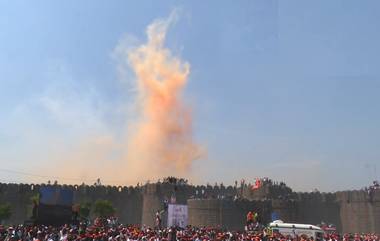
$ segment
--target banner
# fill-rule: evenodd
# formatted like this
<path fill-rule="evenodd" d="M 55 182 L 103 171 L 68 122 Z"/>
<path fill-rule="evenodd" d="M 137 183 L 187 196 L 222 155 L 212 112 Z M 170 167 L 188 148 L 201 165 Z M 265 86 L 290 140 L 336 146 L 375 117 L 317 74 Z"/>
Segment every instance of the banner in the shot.
<path fill-rule="evenodd" d="M 71 207 L 73 202 L 73 191 L 68 189 L 66 189 L 59 187 L 49 186 L 45 186 L 47 187 L 41 187 L 39 190 L 39 201 L 41 204 L 50 205 L 56 205 L 67 206 Z"/>
<path fill-rule="evenodd" d="M 271 220 L 272 222 L 280 219 L 280 217 L 278 213 L 276 212 L 272 212 L 271 216 Z"/>
<path fill-rule="evenodd" d="M 188 209 L 187 205 L 171 204 L 169 204 L 168 209 L 168 227 L 175 226 L 181 227 L 183 228 L 187 226 L 188 222 Z"/>

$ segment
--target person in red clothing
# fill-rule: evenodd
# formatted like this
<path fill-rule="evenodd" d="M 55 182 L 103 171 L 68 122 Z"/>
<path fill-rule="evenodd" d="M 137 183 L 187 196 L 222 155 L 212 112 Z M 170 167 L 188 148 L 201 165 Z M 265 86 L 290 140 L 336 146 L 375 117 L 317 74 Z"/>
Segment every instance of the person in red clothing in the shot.
<path fill-rule="evenodd" d="M 246 222 L 246 226 L 247 230 L 250 230 L 251 229 L 254 222 L 254 218 L 255 216 L 254 212 L 250 211 L 247 214 Z"/>

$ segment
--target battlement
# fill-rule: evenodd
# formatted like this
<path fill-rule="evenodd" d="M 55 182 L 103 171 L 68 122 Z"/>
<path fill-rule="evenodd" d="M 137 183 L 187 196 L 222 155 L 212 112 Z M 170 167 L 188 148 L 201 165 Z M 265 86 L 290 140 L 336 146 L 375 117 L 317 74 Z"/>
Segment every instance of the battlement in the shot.
<path fill-rule="evenodd" d="M 283 183 L 268 181 L 264 182 L 258 187 L 253 188 L 253 185 L 243 183 L 239 186 L 209 185 L 189 185 L 186 180 L 170 178 L 163 182 L 150 183 L 140 186 L 69 185 L 27 184 L 0 183 L 0 203 L 10 203 L 12 208 L 12 216 L 8 223 L 22 223 L 29 217 L 28 211 L 32 207 L 31 198 L 38 193 L 40 188 L 48 186 L 73 190 L 74 203 L 90 202 L 92 203 L 99 199 L 106 199 L 111 201 L 116 209 L 121 222 L 126 223 L 154 225 L 154 218 L 156 211 L 164 209 L 164 203 L 173 201 L 179 204 L 187 204 L 189 209 L 189 223 L 196 225 L 220 225 L 234 229 L 240 229 L 244 224 L 245 216 L 248 211 L 253 210 L 259 212 L 264 223 L 270 221 L 271 214 L 276 213 L 283 221 L 317 224 L 322 221 L 335 224 L 340 231 L 347 232 L 380 232 L 380 189 L 346 191 L 331 193 L 309 192 L 294 192 Z"/>
<path fill-rule="evenodd" d="M 263 222 L 267 222 L 269 220 L 270 212 L 270 201 L 250 201 L 245 199 L 241 200 L 210 199 L 188 199 L 189 220 L 189 224 L 195 226 L 218 226 L 225 228 L 239 230 L 243 229 L 246 215 L 248 211 L 255 210 L 259 212 Z"/>
<path fill-rule="evenodd" d="M 29 193 L 36 193 L 42 187 L 54 187 L 71 190 L 75 192 L 88 193 L 126 193 L 130 194 L 133 193 L 140 192 L 142 188 L 141 187 L 125 186 L 106 186 L 98 185 L 100 186 L 90 185 L 68 185 L 62 184 L 64 185 L 57 184 L 53 185 L 49 184 L 28 184 L 0 183 L 0 192 L 7 192 L 12 193 L 10 192 Z"/>
<path fill-rule="evenodd" d="M 301 202 L 305 201 L 306 202 L 335 202 L 339 201 L 337 199 L 336 193 L 329 193 L 311 192 L 299 192 L 293 197 L 297 200 Z"/>
<path fill-rule="evenodd" d="M 371 194 L 367 191 L 362 190 L 342 191 L 332 193 L 310 192 L 293 192 L 290 188 L 285 185 L 264 185 L 256 190 L 252 191 L 252 185 L 246 184 L 238 188 L 233 186 L 215 185 L 202 185 L 176 184 L 164 182 L 146 184 L 142 186 L 119 186 L 89 185 L 33 184 L 0 183 L 0 193 L 21 193 L 30 194 L 37 193 L 39 188 L 48 186 L 72 190 L 76 193 L 87 194 L 97 194 L 101 195 L 110 194 L 124 194 L 131 195 L 139 193 L 144 194 L 160 195 L 170 193 L 187 193 L 189 197 L 198 198 L 225 198 L 238 196 L 250 200 L 256 199 L 253 197 L 261 197 L 264 199 L 296 200 L 301 202 L 303 201 L 312 202 L 367 202 L 369 201 L 376 202 L 380 201 L 380 189 L 374 190 Z"/>
<path fill-rule="evenodd" d="M 368 191 L 363 190 L 349 191 L 344 191 L 335 193 L 338 200 L 342 202 L 350 203 L 361 202 L 380 202 L 380 189 L 376 189 L 378 190 Z"/>

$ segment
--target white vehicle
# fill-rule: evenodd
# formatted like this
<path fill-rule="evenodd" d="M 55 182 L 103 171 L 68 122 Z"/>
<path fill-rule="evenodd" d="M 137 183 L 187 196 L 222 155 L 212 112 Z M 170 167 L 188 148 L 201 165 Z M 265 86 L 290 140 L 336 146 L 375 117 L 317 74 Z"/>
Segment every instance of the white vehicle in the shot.
<path fill-rule="evenodd" d="M 320 227 L 308 224 L 286 223 L 285 223 L 280 220 L 276 220 L 269 224 L 269 226 L 272 230 L 273 233 L 279 233 L 285 236 L 289 236 L 293 237 L 298 236 L 305 235 L 309 237 L 313 237 L 314 240 L 319 241 L 323 240 L 324 232 Z"/>

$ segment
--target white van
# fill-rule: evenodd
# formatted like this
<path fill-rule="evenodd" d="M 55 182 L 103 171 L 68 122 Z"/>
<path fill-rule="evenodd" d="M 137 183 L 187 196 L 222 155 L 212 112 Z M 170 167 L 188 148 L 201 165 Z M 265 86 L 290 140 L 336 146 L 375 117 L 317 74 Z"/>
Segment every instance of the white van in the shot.
<path fill-rule="evenodd" d="M 298 236 L 305 235 L 309 237 L 313 237 L 314 240 L 319 241 L 323 240 L 324 232 L 320 227 L 308 224 L 286 223 L 285 223 L 280 220 L 277 220 L 269 224 L 269 228 L 271 228 L 273 233 L 279 233 L 285 236 L 289 236 L 293 237 Z"/>

